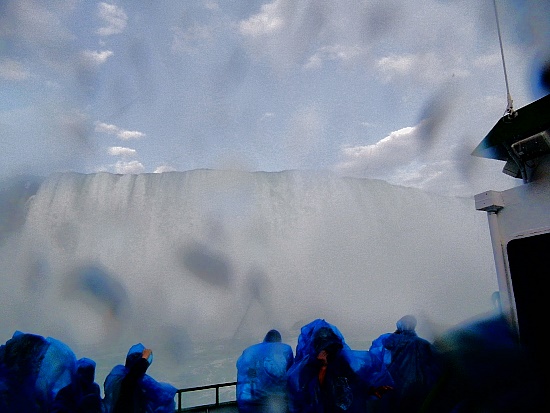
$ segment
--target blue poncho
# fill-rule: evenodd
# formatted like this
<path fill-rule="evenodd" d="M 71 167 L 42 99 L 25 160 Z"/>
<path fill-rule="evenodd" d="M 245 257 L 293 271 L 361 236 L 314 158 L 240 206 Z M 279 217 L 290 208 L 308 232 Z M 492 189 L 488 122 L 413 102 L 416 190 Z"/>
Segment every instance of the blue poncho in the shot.
<path fill-rule="evenodd" d="M 95 373 L 96 363 L 92 360 L 88 358 L 82 358 L 77 361 L 76 374 L 72 382 L 60 390 L 57 394 L 50 413 L 103 413 L 103 402 L 99 385 L 95 381 Z"/>
<path fill-rule="evenodd" d="M 138 380 L 139 394 L 143 397 L 144 407 L 146 412 L 165 413 L 173 413 L 175 410 L 175 396 L 177 389 L 168 383 L 158 382 L 147 374 L 145 374 Z M 127 375 L 134 364 L 138 362 L 145 347 L 140 343 L 131 347 L 127 355 L 126 361 L 125 365 L 118 365 L 113 368 L 105 380 L 104 387 L 104 401 L 106 413 L 112 412 L 119 396 L 122 381 Z M 149 364 L 152 362 L 152 357 L 150 357 Z"/>
<path fill-rule="evenodd" d="M 385 363 L 395 383 L 394 388 L 383 400 L 382 404 L 392 411 L 415 411 L 420 409 L 426 398 L 441 376 L 442 370 L 438 354 L 434 346 L 426 340 L 418 336 L 415 331 L 416 321 L 414 316 L 408 315 L 401 318 L 396 324 L 397 328 L 395 332 L 383 334 L 372 343 L 370 351 Z"/>
<path fill-rule="evenodd" d="M 72 350 L 64 343 L 51 337 L 45 338 L 39 335 L 24 333 L 16 331 L 11 339 L 0 347 L 0 412 L 5 413 L 17 413 L 30 412 L 34 413 L 49 412 L 57 392 L 71 382 L 76 368 L 76 357 Z"/>
<path fill-rule="evenodd" d="M 269 332 L 263 342 L 251 346 L 245 349 L 237 361 L 237 377 L 236 396 L 240 411 L 258 411 L 267 410 L 270 405 L 279 404 L 284 405 L 284 409 L 277 409 L 273 406 L 274 411 L 286 411 L 286 373 L 292 364 L 294 359 L 292 347 L 279 341 L 269 341 L 271 336 Z"/>
<path fill-rule="evenodd" d="M 384 386 L 391 386 L 393 382 L 384 365 L 377 357 L 373 357 L 368 351 L 353 350 L 347 345 L 341 332 L 334 326 L 322 319 L 318 319 L 302 327 L 297 346 L 295 362 L 288 372 L 289 409 L 293 413 L 364 412 L 369 398 L 373 387 Z M 330 353 L 325 374 L 321 385 L 319 374 L 323 363 L 316 357 L 323 350 Z"/>

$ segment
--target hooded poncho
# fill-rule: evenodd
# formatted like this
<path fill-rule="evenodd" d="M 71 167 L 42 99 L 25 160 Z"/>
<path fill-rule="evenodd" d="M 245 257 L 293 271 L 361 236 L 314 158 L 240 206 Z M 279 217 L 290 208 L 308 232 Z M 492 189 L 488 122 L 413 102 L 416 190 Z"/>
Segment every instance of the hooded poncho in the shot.
<path fill-rule="evenodd" d="M 255 344 L 245 349 L 237 361 L 237 380 L 236 393 L 237 401 L 240 411 L 260 412 L 265 410 L 282 412 L 286 410 L 286 373 L 292 364 L 294 359 L 292 348 L 287 344 L 281 342 L 280 333 L 276 330 L 272 330 L 266 334 L 263 342 Z"/>
<path fill-rule="evenodd" d="M 175 396 L 177 389 L 173 386 L 167 383 L 158 382 L 144 372 L 152 361 L 152 355 L 147 361 L 146 369 L 136 372 L 139 376 L 136 381 L 136 388 L 131 401 L 133 405 L 139 405 L 140 411 L 160 413 L 173 413 L 175 410 Z M 135 374 L 134 368 L 142 368 L 138 365 L 144 362 L 141 356 L 145 346 L 140 343 L 131 347 L 127 355 L 125 365 L 118 365 L 113 368 L 105 380 L 104 387 L 104 397 L 106 413 L 112 413 L 121 394 L 121 389 L 123 385 L 123 381 L 128 375 Z M 133 413 L 131 408 L 124 413 Z M 126 398 L 129 395 L 122 395 Z"/>
<path fill-rule="evenodd" d="M 289 409 L 293 413 L 312 413 L 361 412 L 365 410 L 370 388 L 386 385 L 392 386 L 393 382 L 383 363 L 366 351 L 353 350 L 347 345 L 341 332 L 333 325 L 322 319 L 317 319 L 302 327 L 297 346 L 295 362 L 288 372 Z M 324 363 L 316 357 L 323 350 L 328 352 L 328 363 L 321 385 L 319 373 Z"/>

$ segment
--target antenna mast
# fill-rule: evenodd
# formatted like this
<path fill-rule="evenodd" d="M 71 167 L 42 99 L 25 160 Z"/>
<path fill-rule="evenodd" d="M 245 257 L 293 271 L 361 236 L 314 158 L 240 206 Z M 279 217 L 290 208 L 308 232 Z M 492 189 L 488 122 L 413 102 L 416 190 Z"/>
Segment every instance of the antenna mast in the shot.
<path fill-rule="evenodd" d="M 496 3 L 496 0 L 493 0 L 496 20 L 499 39 L 501 53 L 504 73 L 505 80 L 507 92 L 507 107 L 504 115 L 510 117 L 514 117 L 516 114 L 513 108 L 513 101 L 510 93 L 505 62 L 502 41 L 500 28 L 498 15 Z"/>

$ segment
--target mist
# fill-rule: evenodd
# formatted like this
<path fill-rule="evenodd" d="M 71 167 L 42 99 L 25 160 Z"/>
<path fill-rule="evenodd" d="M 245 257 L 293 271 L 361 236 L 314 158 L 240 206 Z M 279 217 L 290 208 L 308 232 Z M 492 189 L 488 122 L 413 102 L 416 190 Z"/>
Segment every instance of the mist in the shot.
<path fill-rule="evenodd" d="M 0 337 L 5 343 L 16 330 L 55 337 L 67 343 L 78 355 L 98 359 L 99 377 L 113 366 L 101 364 L 101 360 L 122 362 L 130 345 L 141 342 L 154 347 L 158 376 L 165 367 L 178 372 L 180 384 L 188 382 L 190 355 L 202 350 L 206 363 L 226 358 L 227 375 L 232 375 L 235 360 L 244 346 L 261 340 L 268 330 L 276 327 L 293 347 L 301 326 L 318 317 L 338 326 L 352 347 L 365 346 L 379 334 L 395 330 L 395 322 L 406 313 L 418 316 L 418 333 L 429 339 L 444 329 L 492 309 L 491 294 L 498 289 L 485 213 L 475 210 L 473 199 L 443 196 L 371 179 L 344 178 L 306 171 L 250 172 L 223 170 L 194 170 L 185 172 L 134 175 L 58 173 L 41 180 L 26 178 L 3 183 L 0 246 L 3 316 L 0 323 Z M 222 343 L 232 343 L 234 349 L 214 347 Z M 205 381 L 221 379 L 205 375 Z"/>

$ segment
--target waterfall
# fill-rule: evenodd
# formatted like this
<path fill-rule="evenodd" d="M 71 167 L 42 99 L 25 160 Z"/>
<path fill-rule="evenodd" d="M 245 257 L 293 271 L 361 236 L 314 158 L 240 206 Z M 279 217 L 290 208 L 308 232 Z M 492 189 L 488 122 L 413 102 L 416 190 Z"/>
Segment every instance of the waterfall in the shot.
<path fill-rule="evenodd" d="M 99 356 L 100 348 L 119 351 L 121 363 L 130 343 L 153 342 L 176 359 L 189 343 L 217 340 L 260 340 L 270 328 L 278 328 L 287 337 L 296 337 L 301 326 L 318 317 L 338 326 L 345 336 L 366 341 L 395 328 L 395 321 L 408 312 L 419 317 L 418 334 L 429 336 L 431 327 L 452 325 L 491 309 L 490 296 L 497 287 L 485 214 L 475 210 L 473 199 L 441 196 L 376 180 L 344 178 L 306 171 L 254 172 L 209 170 L 134 175 L 59 173 L 46 178 L 25 205 L 27 212 L 23 224 L 0 244 L 3 317 L 0 327 L 4 343 L 16 329 L 55 337 L 78 349 L 92 349 Z"/>

